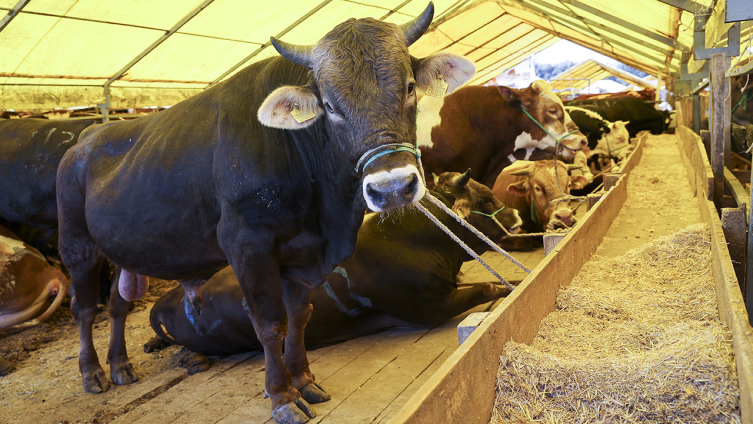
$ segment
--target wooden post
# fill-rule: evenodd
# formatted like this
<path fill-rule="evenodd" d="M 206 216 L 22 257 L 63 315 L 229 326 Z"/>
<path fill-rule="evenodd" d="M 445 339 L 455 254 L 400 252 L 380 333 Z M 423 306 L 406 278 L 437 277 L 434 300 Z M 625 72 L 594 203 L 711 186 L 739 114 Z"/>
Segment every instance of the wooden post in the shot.
<path fill-rule="evenodd" d="M 753 262 L 753 236 L 753 219 L 749 215 L 748 224 L 747 257 L 746 269 L 745 288 L 743 295 L 746 308 L 749 313 L 749 323 L 753 326 Z M 749 204 L 749 209 L 748 214 L 753 213 L 753 190 L 751 190 L 751 201 Z M 751 166 L 751 180 L 753 183 L 753 166 Z"/>
<path fill-rule="evenodd" d="M 722 214 L 722 227 L 733 266 L 742 293 L 746 293 L 746 253 L 747 255 L 746 215 L 745 206 L 743 205 L 739 208 L 724 208 L 721 210 Z"/>
<path fill-rule="evenodd" d="M 471 334 L 483 321 L 490 313 L 488 312 L 477 312 L 470 314 L 458 324 L 457 330 L 458 334 L 458 345 L 462 345 L 463 343 Z"/>
<path fill-rule="evenodd" d="M 700 107 L 700 96 L 697 94 L 692 94 L 692 129 L 696 134 L 700 134 L 701 122 L 700 123 L 701 118 Z"/>
<path fill-rule="evenodd" d="M 558 244 L 566 235 L 566 233 L 557 234 L 559 233 L 554 233 L 552 234 L 548 234 L 543 236 L 543 241 L 545 252 L 545 256 L 548 256 L 555 248 Z"/>
<path fill-rule="evenodd" d="M 588 211 L 600 200 L 604 193 L 602 192 L 597 192 L 599 193 L 595 193 L 589 194 L 587 196 L 587 211 Z"/>
<path fill-rule="evenodd" d="M 619 173 L 606 173 L 603 175 L 604 189 L 605 191 L 609 191 L 610 189 L 616 185 L 619 179 L 620 175 Z"/>
<path fill-rule="evenodd" d="M 731 152 L 730 148 L 731 140 L 731 115 L 730 84 L 729 79 L 724 75 L 729 65 L 729 61 L 724 53 L 712 54 L 711 65 L 711 91 L 713 112 L 711 126 L 711 164 L 714 177 L 714 189 L 713 198 L 717 208 L 721 208 L 723 204 L 724 184 L 724 167 L 731 161 Z"/>

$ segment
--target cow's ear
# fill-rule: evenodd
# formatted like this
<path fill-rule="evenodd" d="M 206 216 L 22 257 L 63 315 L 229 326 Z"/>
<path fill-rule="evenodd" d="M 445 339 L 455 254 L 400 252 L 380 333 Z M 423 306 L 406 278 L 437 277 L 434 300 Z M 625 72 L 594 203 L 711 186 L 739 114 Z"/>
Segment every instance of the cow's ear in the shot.
<path fill-rule="evenodd" d="M 464 219 L 467 218 L 471 211 L 471 203 L 469 200 L 462 198 L 458 198 L 455 202 L 452 208 L 454 212 Z"/>
<path fill-rule="evenodd" d="M 522 98 L 520 90 L 516 89 L 506 86 L 498 86 L 497 88 L 500 93 L 505 100 L 509 103 L 520 103 L 522 100 Z"/>
<path fill-rule="evenodd" d="M 431 56 L 415 60 L 415 72 L 416 78 L 419 88 L 425 91 L 441 76 L 448 85 L 446 93 L 449 94 L 469 80 L 475 75 L 476 71 L 475 64 L 468 59 L 458 54 L 447 52 L 441 52 Z"/>
<path fill-rule="evenodd" d="M 257 114 L 259 120 L 263 125 L 275 128 L 284 129 L 300 129 L 308 127 L 315 122 L 323 115 L 324 111 L 319 105 L 319 101 L 315 94 L 309 89 L 305 87 L 289 86 L 284 86 L 276 89 L 268 95 L 260 107 Z M 296 108 L 299 119 L 306 119 L 299 123 L 292 113 Z"/>
<path fill-rule="evenodd" d="M 582 175 L 571 175 L 570 178 L 570 189 L 574 190 L 578 190 L 582 189 L 588 184 L 588 180 Z"/>
<path fill-rule="evenodd" d="M 527 182 L 528 181 L 524 180 L 516 183 L 510 184 L 507 188 L 508 192 L 514 195 L 519 196 L 525 196 L 528 191 Z"/>
<path fill-rule="evenodd" d="M 625 126 L 629 124 L 631 122 L 629 121 L 622 121 Z"/>

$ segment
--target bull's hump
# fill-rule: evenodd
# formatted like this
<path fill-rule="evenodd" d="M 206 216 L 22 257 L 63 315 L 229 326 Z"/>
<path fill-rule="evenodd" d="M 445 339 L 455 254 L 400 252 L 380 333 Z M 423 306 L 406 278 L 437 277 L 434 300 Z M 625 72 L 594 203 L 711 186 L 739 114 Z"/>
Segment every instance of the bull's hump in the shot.
<path fill-rule="evenodd" d="M 444 97 L 439 98 L 426 95 L 422 98 L 418 105 L 419 109 L 417 120 L 417 143 L 419 147 L 433 147 L 433 141 L 431 135 L 432 129 L 441 125 L 441 121 L 440 112 L 444 104 Z"/>

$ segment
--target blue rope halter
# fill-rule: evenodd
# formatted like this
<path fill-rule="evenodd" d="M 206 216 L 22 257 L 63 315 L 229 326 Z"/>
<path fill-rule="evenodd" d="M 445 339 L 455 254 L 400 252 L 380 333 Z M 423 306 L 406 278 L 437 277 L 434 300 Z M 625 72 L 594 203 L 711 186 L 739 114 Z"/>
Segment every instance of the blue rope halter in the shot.
<path fill-rule="evenodd" d="M 392 153 L 396 153 L 404 151 L 410 152 L 415 156 L 417 160 L 421 158 L 421 153 L 419 148 L 408 143 L 391 143 L 389 144 L 385 144 L 369 150 L 362 155 L 358 161 L 355 168 L 356 173 L 360 173 L 366 169 L 368 165 L 378 158 Z M 372 154 L 374 154 L 367 161 L 366 159 Z M 380 152 L 378 151 L 388 148 L 390 150 L 384 150 Z M 361 164 L 366 160 L 365 162 L 362 167 Z"/>

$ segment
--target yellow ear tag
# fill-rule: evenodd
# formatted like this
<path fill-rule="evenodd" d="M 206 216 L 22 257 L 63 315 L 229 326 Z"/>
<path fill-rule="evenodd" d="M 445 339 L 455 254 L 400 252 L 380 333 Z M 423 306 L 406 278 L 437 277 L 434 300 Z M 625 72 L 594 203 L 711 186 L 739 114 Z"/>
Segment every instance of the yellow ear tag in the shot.
<path fill-rule="evenodd" d="M 299 124 L 309 120 L 315 117 L 315 113 L 309 111 L 305 112 L 300 109 L 299 108 L 297 103 L 293 103 L 293 109 L 289 112 L 293 117 Z"/>
<path fill-rule="evenodd" d="M 442 98 L 445 94 L 449 85 L 444 81 L 443 75 L 439 75 L 437 79 L 429 86 L 425 94 L 432 97 Z"/>

